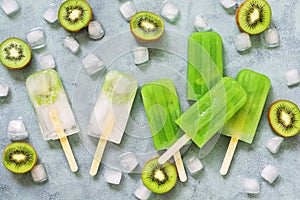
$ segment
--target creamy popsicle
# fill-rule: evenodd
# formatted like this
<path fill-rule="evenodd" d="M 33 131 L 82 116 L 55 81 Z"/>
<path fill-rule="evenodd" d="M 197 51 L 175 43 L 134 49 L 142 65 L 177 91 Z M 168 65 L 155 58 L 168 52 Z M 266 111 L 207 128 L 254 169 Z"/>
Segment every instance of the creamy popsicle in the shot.
<path fill-rule="evenodd" d="M 246 104 L 226 123 L 222 130 L 222 134 L 228 136 L 232 138 L 228 147 L 220 172 L 223 175 L 227 174 L 228 169 L 230 165 L 238 140 L 241 140 L 247 143 L 251 144 L 255 135 L 264 107 L 271 85 L 269 78 L 266 76 L 250 70 L 243 70 L 238 73 L 236 80 L 242 85 L 242 87 L 246 90 L 248 97 Z"/>
<path fill-rule="evenodd" d="M 138 85 L 137 80 L 133 77 L 124 73 L 117 71 L 110 71 L 106 74 L 102 89 L 99 96 L 93 111 L 91 117 L 88 127 L 88 134 L 92 136 L 100 138 L 94 158 L 90 172 L 92 176 L 96 175 L 98 168 L 100 164 L 104 149 L 107 141 L 110 141 L 119 144 L 121 141 L 123 134 L 125 130 L 132 106 L 137 91 Z"/>
<path fill-rule="evenodd" d="M 172 146 L 158 159 L 159 163 L 164 163 L 189 140 L 192 139 L 195 144 L 201 148 L 216 132 L 220 130 L 227 121 L 246 103 L 247 95 L 245 91 L 239 83 L 233 79 L 229 77 L 224 77 L 212 88 L 206 93 L 184 113 L 175 121 L 179 126 L 186 134 L 184 135 Z"/>
<path fill-rule="evenodd" d="M 172 81 L 168 79 L 163 79 L 145 84 L 142 88 L 141 92 L 144 106 L 148 120 L 155 148 L 158 150 L 166 149 L 173 145 L 183 134 L 175 122 L 175 121 L 182 113 L 178 99 L 175 87 Z M 179 176 L 180 180 L 184 183 L 187 179 L 180 153 L 178 150 L 174 156 L 175 162 Z"/>
<path fill-rule="evenodd" d="M 200 98 L 210 89 L 222 78 L 223 74 L 223 67 L 222 38 L 218 33 L 214 32 L 196 32 L 189 36 L 188 43 L 188 62 L 187 81 L 188 85 L 187 90 L 187 96 L 188 100 L 196 100 Z"/>
<path fill-rule="evenodd" d="M 60 139 L 61 143 L 70 166 L 72 171 L 74 172 L 78 170 L 78 168 L 70 146 L 66 136 L 76 133 L 79 131 L 75 118 L 63 87 L 62 83 L 58 74 L 55 70 L 47 69 L 33 74 L 28 77 L 26 81 L 26 85 L 30 99 L 35 111 L 37 118 L 44 140 L 56 139 Z"/>

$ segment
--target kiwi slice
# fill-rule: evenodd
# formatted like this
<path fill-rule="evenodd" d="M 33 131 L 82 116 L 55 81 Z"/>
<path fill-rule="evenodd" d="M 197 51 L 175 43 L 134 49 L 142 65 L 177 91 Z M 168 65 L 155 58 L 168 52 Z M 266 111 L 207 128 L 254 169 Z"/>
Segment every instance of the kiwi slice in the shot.
<path fill-rule="evenodd" d="M 169 191 L 176 185 L 177 179 L 177 171 L 175 167 L 171 162 L 167 162 L 163 165 L 158 163 L 158 158 L 153 158 L 146 163 L 142 171 L 142 179 L 143 183 L 147 188 L 155 193 L 161 194 L 165 193 Z"/>
<path fill-rule="evenodd" d="M 295 135 L 300 132 L 300 111 L 297 105 L 294 103 L 290 101 L 286 100 L 279 100 L 275 102 L 269 107 L 268 114 L 268 119 L 270 126 L 274 132 L 284 137 L 290 137 Z"/>
<path fill-rule="evenodd" d="M 137 13 L 131 18 L 130 23 L 130 29 L 135 38 L 141 41 L 147 42 L 150 41 L 154 41 L 160 38 L 162 35 L 164 31 L 164 23 L 163 19 L 159 16 L 153 13 L 145 11 L 142 11 Z"/>
<path fill-rule="evenodd" d="M 58 12 L 58 19 L 60 24 L 67 30 L 73 32 L 77 32 L 81 30 L 83 28 L 87 27 L 92 18 L 92 10 L 89 4 L 84 0 L 68 0 L 61 4 L 61 5 Z"/>
<path fill-rule="evenodd" d="M 262 32 L 267 29 L 271 21 L 271 17 L 272 13 L 271 8 L 267 1 L 263 0 L 247 0 L 241 4 L 236 13 L 236 21 L 238 25 L 239 28 L 243 31 L 250 34 L 258 34 Z"/>
<path fill-rule="evenodd" d="M 0 44 L 0 60 L 3 65 L 10 69 L 20 69 L 24 67 L 30 62 L 31 58 L 31 50 L 28 44 L 24 41 L 18 38 L 8 38 Z"/>
<path fill-rule="evenodd" d="M 2 160 L 5 167 L 10 171 L 14 173 L 20 174 L 25 173 L 29 171 L 35 166 L 37 159 L 37 155 L 35 150 L 32 146 L 27 143 L 21 142 L 14 142 L 7 146 L 4 151 L 2 156 Z"/>

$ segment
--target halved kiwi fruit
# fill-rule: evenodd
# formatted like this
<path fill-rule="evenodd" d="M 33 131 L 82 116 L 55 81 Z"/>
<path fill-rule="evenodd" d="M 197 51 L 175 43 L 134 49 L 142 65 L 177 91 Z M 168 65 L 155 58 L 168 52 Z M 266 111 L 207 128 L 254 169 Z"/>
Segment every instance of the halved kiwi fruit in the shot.
<path fill-rule="evenodd" d="M 243 31 L 250 34 L 258 34 L 262 32 L 267 29 L 271 21 L 271 19 L 272 13 L 271 8 L 267 1 L 263 0 L 247 0 L 241 4 L 236 13 L 236 21 L 239 28 Z"/>
<path fill-rule="evenodd" d="M 268 114 L 268 119 L 270 126 L 274 132 L 284 137 L 290 137 L 295 135 L 300 132 L 300 111 L 297 105 L 294 103 L 290 101 L 286 100 L 279 100 L 275 102 L 269 107 Z"/>
<path fill-rule="evenodd" d="M 162 35 L 164 31 L 164 23 L 163 19 L 159 16 L 151 12 L 143 11 L 137 13 L 131 18 L 130 23 L 130 29 L 135 38 L 141 41 L 147 42 L 152 41 L 159 39 Z"/>
<path fill-rule="evenodd" d="M 155 193 L 162 194 L 167 192 L 171 190 L 176 185 L 178 174 L 177 176 L 177 171 L 175 167 L 171 162 L 167 162 L 163 165 L 158 163 L 158 158 L 153 158 L 146 163 L 142 171 L 142 181 L 143 183 L 147 188 Z"/>
<path fill-rule="evenodd" d="M 30 62 L 32 55 L 31 50 L 28 44 L 24 41 L 18 38 L 8 38 L 0 44 L 0 60 L 2 64 L 6 67 L 10 69 L 20 69 L 24 67 Z"/>
<path fill-rule="evenodd" d="M 37 155 L 35 150 L 30 144 L 22 142 L 14 142 L 7 146 L 4 151 L 2 156 L 2 160 L 5 167 L 10 171 L 14 173 L 20 174 L 25 173 L 29 171 L 35 166 L 37 159 Z"/>
<path fill-rule="evenodd" d="M 81 30 L 83 28 L 87 27 L 92 18 L 92 9 L 88 3 L 84 0 L 68 0 L 61 4 L 61 5 L 58 12 L 58 19 L 60 24 L 67 30 L 73 32 L 77 32 Z"/>

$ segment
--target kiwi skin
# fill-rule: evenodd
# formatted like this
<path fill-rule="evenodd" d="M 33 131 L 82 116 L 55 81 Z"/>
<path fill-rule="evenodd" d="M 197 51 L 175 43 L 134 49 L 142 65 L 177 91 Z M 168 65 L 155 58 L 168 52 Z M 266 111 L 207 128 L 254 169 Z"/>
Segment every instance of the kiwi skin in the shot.
<path fill-rule="evenodd" d="M 1 62 L 5 67 L 11 70 L 18 70 L 23 68 L 27 66 L 30 62 L 32 58 L 32 51 L 28 44 L 23 40 L 19 38 L 15 37 L 10 37 L 12 38 L 8 38 L 2 42 L 2 44 L 8 40 L 20 40 L 24 42 L 28 47 L 29 48 L 27 48 L 29 52 L 28 51 L 28 55 L 29 57 L 28 62 L 27 62 L 20 66 L 16 67 L 12 67 L 8 65 L 3 62 Z M 1 43 L 0 45 L 1 47 Z"/>
<path fill-rule="evenodd" d="M 17 174 L 23 174 L 27 172 L 28 172 L 33 169 L 33 168 L 36 164 L 38 159 L 38 156 L 35 150 L 30 144 L 23 142 L 16 142 L 12 143 L 5 148 L 3 152 L 2 159 L 3 161 L 3 165 L 11 172 Z M 34 163 L 32 163 L 32 166 L 25 171 L 21 171 L 13 170 L 6 166 L 4 162 L 5 157 L 6 153 L 9 149 L 11 146 L 12 145 L 16 145 L 14 144 L 18 145 L 16 144 L 23 146 L 21 145 L 27 146 L 29 145 L 33 150 L 34 151 L 30 153 L 33 153 L 35 158 Z"/>
<path fill-rule="evenodd" d="M 62 25 L 63 28 L 70 32 L 71 32 L 75 33 L 80 31 L 81 29 L 86 28 L 89 24 L 88 22 L 85 26 L 79 29 L 74 30 L 72 29 L 67 28 L 69 27 L 63 26 Z M 89 22 L 91 21 L 93 17 L 92 13 L 92 9 L 90 5 L 87 3 L 89 5 L 89 9 L 91 13 L 90 17 Z M 60 19 L 58 16 L 58 20 L 61 25 L 62 23 L 62 21 L 60 21 L 65 19 Z M 86 0 L 81 0 L 84 1 L 86 2 Z"/>
<path fill-rule="evenodd" d="M 274 107 L 275 106 L 280 103 L 285 103 L 285 102 L 295 106 L 296 110 L 297 108 L 299 113 L 300 113 L 300 111 L 297 105 L 294 103 L 290 101 L 286 100 L 278 100 L 274 102 L 273 102 L 269 108 L 268 111 L 268 121 L 271 128 L 274 132 L 280 136 L 285 137 L 290 137 L 294 136 L 300 132 L 300 121 L 296 121 L 294 122 L 298 123 L 298 130 L 293 133 L 295 134 L 291 134 L 289 135 L 285 134 L 279 130 L 275 128 L 272 124 L 273 124 L 271 117 L 271 112 Z M 296 126 L 297 128 L 297 125 Z"/>

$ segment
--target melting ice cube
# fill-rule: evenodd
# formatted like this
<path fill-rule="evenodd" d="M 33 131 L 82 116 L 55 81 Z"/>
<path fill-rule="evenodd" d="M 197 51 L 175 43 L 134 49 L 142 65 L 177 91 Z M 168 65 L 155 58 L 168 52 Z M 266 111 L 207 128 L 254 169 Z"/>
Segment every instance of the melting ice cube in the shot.
<path fill-rule="evenodd" d="M 31 170 L 31 174 L 34 181 L 34 182 L 39 183 L 45 182 L 48 178 L 48 176 L 44 165 L 43 164 L 39 164 L 37 165 Z"/>
<path fill-rule="evenodd" d="M 128 1 L 124 3 L 119 7 L 119 10 L 122 15 L 126 21 L 129 21 L 134 14 L 136 13 L 136 9 L 134 5 L 131 1 Z"/>
<path fill-rule="evenodd" d="M 152 192 L 146 187 L 144 185 L 141 180 L 139 181 L 138 182 L 136 188 L 133 194 L 134 194 L 135 197 L 141 200 L 148 200 L 151 196 Z"/>
<path fill-rule="evenodd" d="M 205 16 L 201 15 L 197 15 L 194 20 L 194 24 L 193 25 L 195 30 L 199 32 L 204 31 L 210 31 L 211 29 L 211 28 L 208 24 L 208 22 Z"/>
<path fill-rule="evenodd" d="M 234 9 L 238 6 L 237 1 L 233 0 L 219 0 L 222 5 L 225 9 Z"/>
<path fill-rule="evenodd" d="M 276 28 L 270 28 L 266 30 L 261 34 L 261 40 L 264 46 L 269 47 L 275 47 L 279 46 L 280 42 L 279 34 Z"/>
<path fill-rule="evenodd" d="M 89 53 L 82 61 L 83 65 L 87 72 L 87 73 L 91 75 L 103 70 L 105 67 L 105 66 L 102 60 L 101 60 L 96 56 L 92 53 Z"/>
<path fill-rule="evenodd" d="M 91 39 L 100 39 L 105 35 L 105 31 L 101 23 L 97 21 L 93 21 L 89 23 L 88 28 L 88 34 Z"/>
<path fill-rule="evenodd" d="M 165 18 L 167 20 L 172 23 L 176 21 L 179 16 L 180 11 L 179 11 L 178 7 L 177 7 L 172 3 L 168 1 L 164 3 L 161 11 L 161 16 Z"/>
<path fill-rule="evenodd" d="M 27 131 L 25 126 L 22 120 L 20 119 L 16 119 L 18 120 L 11 120 L 8 125 L 8 135 L 7 133 L 8 138 L 12 140 L 13 141 L 22 141 L 28 138 L 29 134 Z"/>
<path fill-rule="evenodd" d="M 234 40 L 235 46 L 237 51 L 244 51 L 250 49 L 252 45 L 251 46 L 251 42 L 249 34 L 245 33 L 240 33 L 234 36 Z"/>
<path fill-rule="evenodd" d="M 4 97 L 8 95 L 9 87 L 9 85 L 5 82 L 1 80 L 0 81 L 0 97 Z"/>
<path fill-rule="evenodd" d="M 191 174 L 192 175 L 194 175 L 200 172 L 203 168 L 203 166 L 200 160 L 197 156 L 194 155 L 184 159 L 185 164 L 188 170 Z"/>
<path fill-rule="evenodd" d="M 269 151 L 272 153 L 277 153 L 283 140 L 284 140 L 284 138 L 276 136 L 275 136 L 271 138 L 267 141 L 266 147 L 270 150 Z"/>
<path fill-rule="evenodd" d="M 45 33 L 43 29 L 41 28 L 34 28 L 28 32 L 27 37 L 26 37 L 29 44 L 31 48 L 31 49 L 35 49 L 44 48 L 42 47 L 46 46 L 46 42 Z"/>
<path fill-rule="evenodd" d="M 120 156 L 120 163 L 122 167 L 123 167 L 126 172 L 131 172 L 137 167 L 138 163 L 138 161 L 134 153 L 128 152 L 130 153 L 126 153 Z"/>
<path fill-rule="evenodd" d="M 17 1 L 15 0 L 3 0 L 0 2 L 0 6 L 5 13 L 6 15 L 10 16 L 17 13 L 20 9 L 20 7 Z"/>
<path fill-rule="evenodd" d="M 299 74 L 297 69 L 294 69 L 287 71 L 285 74 L 287 85 L 290 86 L 298 84 L 300 82 L 299 78 Z"/>
<path fill-rule="evenodd" d="M 242 187 L 243 185 L 243 190 L 245 193 L 252 194 L 258 194 L 260 191 L 260 186 L 257 180 L 256 179 L 252 179 L 246 178 L 243 180 Z"/>
<path fill-rule="evenodd" d="M 108 167 L 105 171 L 104 178 L 107 183 L 118 185 L 120 183 L 122 176 L 122 175 L 121 171 L 116 170 L 112 169 L 108 169 Z"/>
<path fill-rule="evenodd" d="M 64 46 L 67 48 L 74 54 L 78 53 L 80 49 L 80 46 L 78 42 L 71 36 L 67 36 L 64 40 Z"/>
<path fill-rule="evenodd" d="M 49 8 L 45 11 L 44 16 L 43 16 L 46 21 L 50 23 L 53 23 L 57 21 L 57 11 L 56 4 L 50 4 Z"/>
<path fill-rule="evenodd" d="M 149 53 L 147 48 L 145 47 L 134 47 L 132 51 L 134 60 L 134 63 L 138 65 L 146 62 L 149 60 Z"/>
<path fill-rule="evenodd" d="M 51 69 L 55 68 L 55 62 L 54 58 L 52 54 L 46 54 L 41 56 L 40 57 L 40 61 L 39 63 L 41 68 L 44 69 Z"/>
<path fill-rule="evenodd" d="M 267 165 L 263 170 L 261 173 L 262 178 L 267 181 L 267 182 L 271 184 L 275 181 L 278 176 L 278 170 L 275 166 L 271 165 Z"/>

